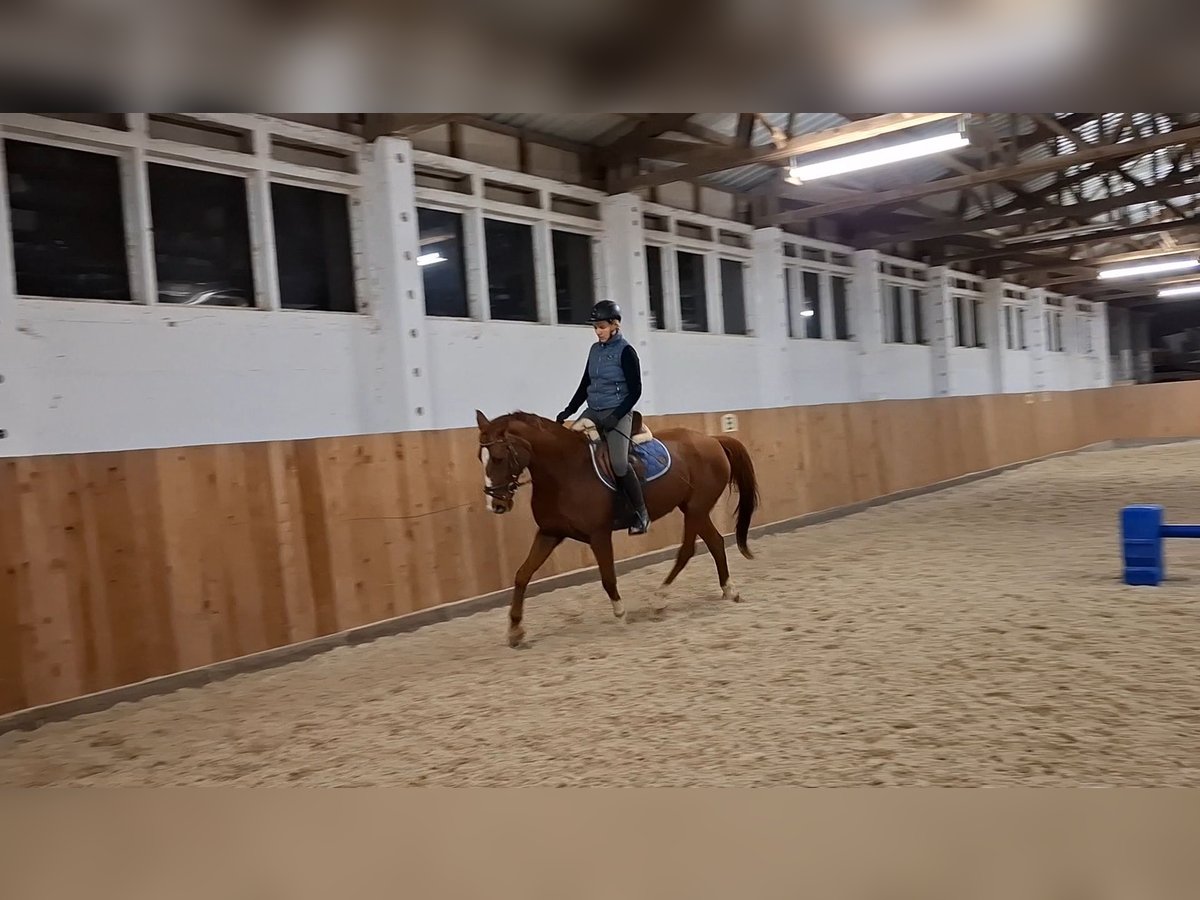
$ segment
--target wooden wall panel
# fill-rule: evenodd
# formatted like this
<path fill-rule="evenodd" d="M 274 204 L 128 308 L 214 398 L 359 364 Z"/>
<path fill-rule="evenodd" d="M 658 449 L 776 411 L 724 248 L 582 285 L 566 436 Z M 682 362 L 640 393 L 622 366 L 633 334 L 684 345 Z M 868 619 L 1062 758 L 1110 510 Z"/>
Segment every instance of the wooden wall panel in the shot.
<path fill-rule="evenodd" d="M 0 712 L 67 698 L 310 638 L 472 596 L 508 588 L 535 531 L 525 489 L 512 516 L 496 517 L 486 509 L 475 429 L 0 460 Z M 756 526 L 1114 438 L 1191 437 L 1200 432 L 1200 384 L 1121 387 L 1069 393 L 946 398 L 742 411 L 737 434 L 755 458 L 762 498 Z M 656 524 L 647 538 L 614 537 L 619 559 L 679 544 L 682 519 L 677 513 Z M 541 572 L 543 577 L 593 566 L 589 548 L 565 543 Z M 681 426 L 717 435 L 721 416 L 709 413 L 656 417 L 648 422 L 655 431 Z M 725 534 L 733 531 L 737 494 L 731 492 L 718 505 L 713 517 Z"/>

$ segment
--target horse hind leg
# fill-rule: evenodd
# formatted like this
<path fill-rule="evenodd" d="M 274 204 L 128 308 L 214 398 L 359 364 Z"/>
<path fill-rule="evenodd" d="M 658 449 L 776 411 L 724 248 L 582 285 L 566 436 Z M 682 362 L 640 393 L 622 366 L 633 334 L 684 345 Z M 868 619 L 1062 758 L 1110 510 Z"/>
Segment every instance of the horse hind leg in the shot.
<path fill-rule="evenodd" d="M 699 523 L 698 530 L 700 536 L 704 541 L 714 559 L 724 601 L 740 602 L 741 596 L 730 580 L 725 543 L 719 531 L 709 516 L 705 514 L 703 521 Z"/>
<path fill-rule="evenodd" d="M 685 513 L 684 526 L 684 533 L 673 568 L 667 576 L 662 584 L 652 597 L 652 606 L 655 613 L 662 613 L 668 604 L 667 589 L 687 565 L 695 553 L 695 542 L 697 534 L 694 522 Z"/>

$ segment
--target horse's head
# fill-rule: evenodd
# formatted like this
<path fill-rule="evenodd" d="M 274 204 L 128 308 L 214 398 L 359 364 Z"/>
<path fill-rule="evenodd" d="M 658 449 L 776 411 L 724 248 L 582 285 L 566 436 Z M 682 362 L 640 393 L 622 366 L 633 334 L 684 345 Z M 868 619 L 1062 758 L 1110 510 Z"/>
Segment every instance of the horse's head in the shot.
<path fill-rule="evenodd" d="M 515 492 L 521 484 L 520 477 L 530 463 L 532 449 L 530 443 L 519 436 L 510 433 L 504 421 L 490 422 L 480 411 L 476 410 L 477 422 L 480 431 L 479 444 L 479 457 L 484 473 L 484 492 L 491 500 L 491 510 L 497 514 L 505 514 L 513 509 Z"/>

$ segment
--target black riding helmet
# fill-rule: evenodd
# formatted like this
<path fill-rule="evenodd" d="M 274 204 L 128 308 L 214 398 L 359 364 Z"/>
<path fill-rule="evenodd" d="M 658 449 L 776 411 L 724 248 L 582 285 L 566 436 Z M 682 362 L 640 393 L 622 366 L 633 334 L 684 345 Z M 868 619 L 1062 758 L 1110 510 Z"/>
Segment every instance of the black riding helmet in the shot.
<path fill-rule="evenodd" d="M 620 308 L 616 303 L 610 300 L 602 300 L 594 305 L 590 314 L 589 321 L 592 323 L 603 321 L 620 321 L 622 316 Z"/>

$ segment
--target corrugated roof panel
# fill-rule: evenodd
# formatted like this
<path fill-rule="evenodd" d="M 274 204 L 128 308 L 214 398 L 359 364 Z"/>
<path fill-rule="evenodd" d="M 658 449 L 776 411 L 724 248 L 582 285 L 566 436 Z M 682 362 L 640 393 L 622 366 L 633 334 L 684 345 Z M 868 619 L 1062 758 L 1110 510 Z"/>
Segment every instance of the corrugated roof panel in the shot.
<path fill-rule="evenodd" d="M 595 113 L 488 113 L 484 117 L 504 124 L 583 143 L 591 143 L 610 129 L 626 121 L 624 117 L 617 114 Z"/>

